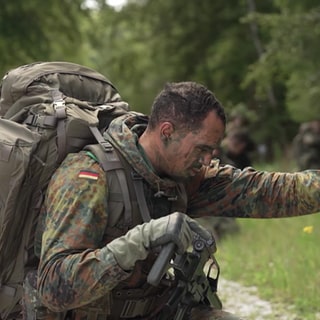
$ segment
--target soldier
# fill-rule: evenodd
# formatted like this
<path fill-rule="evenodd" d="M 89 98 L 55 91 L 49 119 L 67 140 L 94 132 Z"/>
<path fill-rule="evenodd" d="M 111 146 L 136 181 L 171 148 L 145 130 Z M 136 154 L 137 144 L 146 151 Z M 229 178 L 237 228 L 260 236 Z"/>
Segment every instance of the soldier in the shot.
<path fill-rule="evenodd" d="M 228 121 L 226 128 L 226 132 L 227 136 L 230 132 L 240 130 L 248 128 L 250 124 L 250 122 L 249 118 L 253 117 L 250 112 L 246 109 L 244 105 L 240 104 L 240 105 L 234 107 L 229 116 Z"/>
<path fill-rule="evenodd" d="M 299 170 L 312 169 L 316 169 L 320 168 L 320 120 L 312 120 L 314 121 L 307 122 L 300 125 L 299 131 L 293 141 L 293 155 L 296 162 Z"/>
<path fill-rule="evenodd" d="M 229 132 L 226 137 L 222 143 L 222 147 L 221 164 L 229 164 L 241 169 L 253 165 L 250 157 L 250 153 L 254 151 L 255 147 L 255 144 L 251 138 L 249 134 L 247 129 L 243 128 L 238 128 L 240 129 L 235 129 Z"/>
<path fill-rule="evenodd" d="M 260 172 L 248 167 L 243 170 L 230 166 L 220 166 L 218 162 L 211 160 L 213 149 L 218 147 L 223 137 L 226 123 L 223 107 L 211 92 L 202 85 L 192 82 L 168 83 L 154 101 L 149 118 L 133 113 L 114 119 L 104 136 L 128 163 L 143 184 L 143 189 L 151 219 L 143 223 L 126 224 L 125 210 L 121 201 L 111 205 L 109 196 L 113 194 L 113 181 L 107 181 L 106 175 L 93 155 L 85 151 L 69 155 L 58 169 L 50 182 L 43 210 L 43 227 L 38 228 L 38 235 L 42 236 L 39 268 L 36 274 L 32 273 L 26 278 L 25 310 L 31 314 L 30 319 L 123 319 L 173 319 L 174 310 L 168 310 L 165 306 L 175 285 L 174 281 L 165 277 L 158 287 L 150 286 L 145 280 L 156 255 L 155 249 L 173 242 L 178 253 L 182 253 L 190 246 L 195 232 L 210 241 L 211 235 L 193 219 L 203 216 L 219 216 L 249 218 L 270 218 L 294 216 L 320 211 L 320 171 L 309 171 L 294 173 Z M 195 305 L 186 319 L 240 319 L 226 312 L 215 310 L 207 305 Z M 37 286 L 36 292 L 31 290 Z"/>
<path fill-rule="evenodd" d="M 238 127 L 235 126 L 232 130 L 228 132 L 222 143 L 221 147 L 214 150 L 213 157 L 219 159 L 221 164 L 228 164 L 241 169 L 252 165 L 250 157 L 250 153 L 254 151 L 255 145 L 253 141 L 249 135 L 248 130 L 242 127 L 242 122 L 240 122 L 241 126 Z M 235 234 L 240 230 L 239 226 L 235 218 L 225 217 L 205 217 L 198 220 L 207 226 L 213 233 L 217 241 L 220 240 L 227 235 Z"/>

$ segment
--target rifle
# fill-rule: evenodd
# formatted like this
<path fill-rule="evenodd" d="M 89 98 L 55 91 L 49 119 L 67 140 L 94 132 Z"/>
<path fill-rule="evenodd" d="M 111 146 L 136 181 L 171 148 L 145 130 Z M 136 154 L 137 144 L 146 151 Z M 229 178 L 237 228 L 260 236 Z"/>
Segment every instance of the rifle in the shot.
<path fill-rule="evenodd" d="M 149 273 L 147 279 L 148 283 L 154 286 L 158 285 L 165 274 L 170 268 L 173 268 L 175 280 L 177 281 L 177 285 L 170 296 L 164 308 L 163 316 L 167 319 L 168 314 L 175 312 L 173 320 L 182 320 L 187 313 L 188 315 L 193 307 L 200 304 L 210 305 L 217 309 L 222 310 L 222 304 L 217 294 L 217 287 L 220 270 L 219 266 L 213 254 L 216 250 L 216 244 L 214 239 L 207 241 L 198 235 L 195 235 L 192 246 L 192 252 L 188 251 L 181 255 L 175 254 L 175 243 L 170 243 L 163 247 Z M 216 277 L 210 276 L 214 268 L 216 272 Z M 206 267 L 207 272 L 203 271 Z M 207 269 L 207 262 L 209 265 Z"/>

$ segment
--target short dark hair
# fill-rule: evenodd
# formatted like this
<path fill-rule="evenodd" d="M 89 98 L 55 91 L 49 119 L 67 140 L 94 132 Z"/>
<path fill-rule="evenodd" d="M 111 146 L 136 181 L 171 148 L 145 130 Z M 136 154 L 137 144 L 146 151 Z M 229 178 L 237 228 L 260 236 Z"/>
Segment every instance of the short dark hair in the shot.
<path fill-rule="evenodd" d="M 177 128 L 184 128 L 190 130 L 195 130 L 201 127 L 202 122 L 210 111 L 215 111 L 218 116 L 222 121 L 225 126 L 226 124 L 226 117 L 223 106 L 220 103 L 215 97 L 213 93 L 204 86 L 195 82 L 188 81 L 188 82 L 167 83 L 164 88 L 155 99 L 153 103 L 149 120 L 149 126 L 152 130 L 159 122 L 170 121 Z"/>

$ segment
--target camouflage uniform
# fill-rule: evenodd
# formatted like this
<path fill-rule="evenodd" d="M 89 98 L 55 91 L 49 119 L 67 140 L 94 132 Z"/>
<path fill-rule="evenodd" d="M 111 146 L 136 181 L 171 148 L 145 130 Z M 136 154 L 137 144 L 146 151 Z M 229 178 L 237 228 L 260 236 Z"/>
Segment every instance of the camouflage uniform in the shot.
<path fill-rule="evenodd" d="M 75 319 L 120 319 L 113 316 L 120 308 L 114 299 L 120 297 L 115 294 L 118 287 L 132 288 L 137 295 L 148 297 L 148 290 L 152 291 L 145 281 L 148 270 L 147 261 L 141 261 L 140 273 L 132 280 L 132 273 L 122 270 L 106 246 L 107 239 L 106 228 L 112 219 L 113 212 L 109 210 L 107 199 L 109 190 L 104 171 L 100 167 L 98 163 L 84 152 L 69 155 L 55 174 L 49 186 L 42 218 L 37 237 L 42 239 L 37 283 L 38 289 L 31 300 L 33 304 L 45 305 L 58 316 L 51 316 L 47 319 L 57 319 L 68 310 L 77 309 Z M 265 218 L 295 216 L 320 211 L 320 171 L 310 171 L 299 173 L 274 173 L 258 172 L 250 168 L 242 170 L 229 166 L 220 167 L 216 161 L 209 166 L 204 168 L 201 173 L 185 184 L 188 196 L 187 214 L 194 218 L 210 215 L 222 215 L 228 217 L 255 218 Z M 145 128 L 146 124 L 140 122 L 141 118 L 134 115 L 127 115 L 113 121 L 108 131 L 111 143 L 118 149 L 132 167 L 142 176 L 151 216 L 155 218 L 169 213 L 165 208 L 160 210 L 154 206 L 155 196 L 160 190 L 163 197 L 169 196 L 178 187 L 175 181 L 157 176 L 138 146 L 138 137 Z M 223 313 L 219 311 L 213 312 L 208 308 L 203 306 L 193 310 L 189 319 L 212 319 L 240 319 Z M 154 300 L 147 304 L 149 319 L 157 319 L 157 313 L 166 301 L 158 291 Z M 31 289 L 26 291 L 26 302 L 30 294 Z M 169 313 L 166 319 L 172 319 Z M 169 289 L 164 286 L 163 291 Z"/>

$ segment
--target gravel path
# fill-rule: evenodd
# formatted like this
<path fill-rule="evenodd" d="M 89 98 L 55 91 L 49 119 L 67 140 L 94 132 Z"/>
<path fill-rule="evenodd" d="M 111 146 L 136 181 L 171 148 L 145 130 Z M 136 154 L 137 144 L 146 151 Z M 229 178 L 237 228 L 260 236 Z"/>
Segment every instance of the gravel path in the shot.
<path fill-rule="evenodd" d="M 292 307 L 279 304 L 271 304 L 270 302 L 260 299 L 257 294 L 257 287 L 245 287 L 235 282 L 223 279 L 220 276 L 218 286 L 218 294 L 223 304 L 225 310 L 240 316 L 246 320 L 306 320 L 295 315 Z M 320 319 L 320 312 L 312 319 L 316 320 Z"/>

